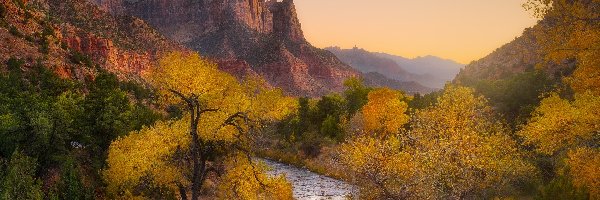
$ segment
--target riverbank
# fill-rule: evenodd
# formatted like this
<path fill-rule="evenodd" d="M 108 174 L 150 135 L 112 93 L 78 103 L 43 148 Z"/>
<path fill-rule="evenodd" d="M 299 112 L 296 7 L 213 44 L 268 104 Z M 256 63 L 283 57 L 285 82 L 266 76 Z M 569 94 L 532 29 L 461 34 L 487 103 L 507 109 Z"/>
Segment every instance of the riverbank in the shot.
<path fill-rule="evenodd" d="M 271 168 L 267 173 L 274 176 L 285 175 L 287 179 L 293 186 L 293 194 L 295 199 L 303 200 L 330 199 L 338 200 L 347 199 L 355 199 L 358 191 L 357 187 L 350 184 L 344 181 L 336 179 L 309 171 L 308 169 L 302 168 L 287 164 L 267 159 L 257 159 L 262 161 Z"/>
<path fill-rule="evenodd" d="M 343 165 L 339 165 L 337 153 L 335 151 L 335 147 L 323 147 L 320 154 L 316 157 L 310 158 L 299 153 L 297 153 L 279 150 L 269 149 L 258 150 L 256 154 L 260 157 L 284 163 L 300 168 L 306 169 L 312 172 L 329 177 L 348 182 L 352 181 L 350 174 L 349 175 Z"/>

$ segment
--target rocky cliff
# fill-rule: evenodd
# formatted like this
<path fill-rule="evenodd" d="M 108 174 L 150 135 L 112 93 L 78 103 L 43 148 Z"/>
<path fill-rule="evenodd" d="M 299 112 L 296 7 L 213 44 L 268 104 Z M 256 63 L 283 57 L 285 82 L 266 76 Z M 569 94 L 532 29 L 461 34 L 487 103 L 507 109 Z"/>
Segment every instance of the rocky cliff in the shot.
<path fill-rule="evenodd" d="M 174 50 L 186 50 L 181 46 L 177 45 L 161 35 L 142 20 L 132 17 L 114 17 L 85 0 L 36 0 L 24 1 L 2 0 L 2 6 L 6 12 L 0 20 L 0 35 L 4 41 L 0 46 L 0 61 L 4 62 L 10 58 L 16 58 L 26 61 L 26 66 L 40 63 L 51 68 L 63 77 L 68 78 L 82 79 L 86 76 L 92 76 L 96 66 L 116 74 L 122 79 L 138 79 L 143 71 L 154 65 L 162 53 Z"/>
<path fill-rule="evenodd" d="M 239 72 L 260 74 L 273 86 L 281 87 L 290 94 L 315 96 L 342 89 L 343 81 L 347 78 L 361 74 L 340 61 L 331 53 L 314 47 L 305 40 L 296 12 L 293 0 L 285 0 L 281 2 L 260 0 L 88 0 L 116 16 L 132 15 L 143 19 L 167 37 L 207 56 L 224 63 L 221 68 L 240 77 Z M 232 63 L 242 63 L 238 66 L 232 66 Z"/>

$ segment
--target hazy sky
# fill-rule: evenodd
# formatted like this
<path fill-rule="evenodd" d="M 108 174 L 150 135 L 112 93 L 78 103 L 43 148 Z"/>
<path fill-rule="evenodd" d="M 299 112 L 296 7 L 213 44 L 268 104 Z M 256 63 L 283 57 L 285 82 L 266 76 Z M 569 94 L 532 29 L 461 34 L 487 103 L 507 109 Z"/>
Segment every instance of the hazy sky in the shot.
<path fill-rule="evenodd" d="M 502 45 L 511 41 L 522 33 L 525 28 L 533 26 L 537 20 L 521 7 L 525 0 L 294 0 L 297 10 L 306 38 L 316 47 L 338 46 L 349 49 L 355 45 L 370 51 L 383 52 L 409 57 L 433 55 L 451 59 L 464 63 L 483 57 Z"/>

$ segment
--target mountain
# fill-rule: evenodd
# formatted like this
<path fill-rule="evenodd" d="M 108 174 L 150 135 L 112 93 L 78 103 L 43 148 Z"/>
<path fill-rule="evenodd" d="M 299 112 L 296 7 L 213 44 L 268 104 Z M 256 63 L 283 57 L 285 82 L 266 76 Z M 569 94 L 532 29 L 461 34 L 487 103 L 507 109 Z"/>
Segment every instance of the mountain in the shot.
<path fill-rule="evenodd" d="M 418 93 L 423 94 L 434 92 L 436 89 L 426 87 L 416 82 L 412 81 L 400 81 L 393 79 L 387 77 L 380 73 L 376 72 L 368 72 L 363 75 L 365 84 L 374 87 L 386 87 L 394 89 L 399 90 L 405 91 L 410 94 L 414 94 Z"/>
<path fill-rule="evenodd" d="M 394 61 L 404 68 L 407 71 L 414 74 L 425 75 L 429 75 L 441 80 L 442 87 L 445 82 L 453 79 L 465 65 L 452 60 L 451 60 L 429 55 L 427 56 L 418 57 L 411 59 L 399 56 L 389 54 L 385 53 L 374 53 L 381 57 L 390 59 Z"/>
<path fill-rule="evenodd" d="M 552 62 L 545 62 L 543 58 L 541 43 L 537 38 L 536 33 L 543 33 L 549 24 L 543 20 L 533 27 L 525 29 L 522 35 L 510 42 L 497 49 L 490 54 L 482 58 L 467 65 L 456 77 L 454 82 L 466 85 L 471 85 L 481 80 L 498 80 L 507 78 L 514 75 L 529 71 L 534 71 L 537 65 L 544 64 L 543 71 L 554 78 L 560 78 L 561 76 L 570 74 L 574 67 L 573 61 L 565 61 L 559 64 Z"/>
<path fill-rule="evenodd" d="M 359 72 L 344 64 L 331 53 L 313 46 L 305 40 L 296 12 L 293 0 L 284 0 L 280 2 L 273 0 L 266 1 L 262 0 L 89 0 L 110 13 L 114 16 L 124 16 L 129 15 L 141 18 L 147 22 L 168 38 L 219 62 L 221 69 L 240 77 L 250 74 L 258 74 L 267 80 L 271 85 L 283 88 L 288 93 L 296 95 L 318 96 L 334 91 L 339 91 L 343 89 L 343 81 L 350 77 L 360 76 Z"/>
<path fill-rule="evenodd" d="M 364 73 L 375 72 L 386 75 L 385 77 L 403 82 L 414 82 L 422 87 L 435 88 L 442 88 L 446 82 L 452 80 L 462 65 L 449 60 L 444 60 L 433 56 L 421 57 L 414 59 L 408 59 L 401 57 L 387 54 L 370 52 L 360 48 L 344 49 L 337 47 L 328 47 L 327 50 L 333 53 L 345 63 Z M 407 69 L 403 65 L 411 66 Z"/>
<path fill-rule="evenodd" d="M 50 68 L 62 77 L 82 80 L 87 77 L 93 77 L 96 67 L 115 73 L 122 79 L 139 79 L 141 74 L 155 63 L 162 53 L 177 50 L 184 50 L 184 47 L 170 41 L 152 28 L 142 20 L 134 17 L 114 17 L 98 8 L 85 0 L 38 0 L 24 1 L 2 0 L 3 15 L 0 20 L 0 37 L 3 41 L 0 45 L 0 62 L 5 62 L 12 58 L 23 60 L 26 67 L 40 64 Z"/>

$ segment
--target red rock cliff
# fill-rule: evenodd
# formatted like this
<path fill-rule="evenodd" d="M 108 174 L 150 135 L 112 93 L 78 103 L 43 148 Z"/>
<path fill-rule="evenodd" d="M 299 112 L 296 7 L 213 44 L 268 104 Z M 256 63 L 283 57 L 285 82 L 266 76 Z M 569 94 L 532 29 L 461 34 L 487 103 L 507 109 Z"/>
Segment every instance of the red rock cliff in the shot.
<path fill-rule="evenodd" d="M 359 73 L 341 62 L 332 54 L 327 51 L 313 47 L 305 39 L 296 12 L 293 0 L 284 0 L 280 2 L 276 0 L 141 0 L 134 1 L 115 0 L 89 0 L 116 16 L 129 15 L 135 16 L 145 20 L 167 37 L 222 63 L 221 69 L 229 72 L 239 77 L 254 73 L 261 75 L 273 86 L 281 87 L 290 94 L 302 96 L 316 96 L 343 89 L 343 80 L 353 76 L 359 76 Z"/>

